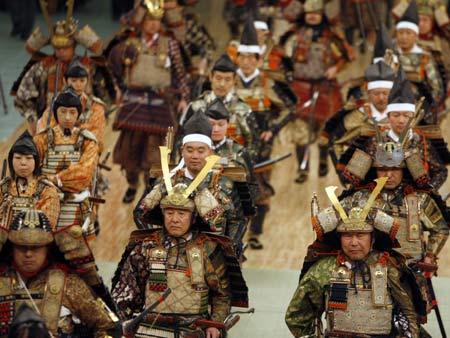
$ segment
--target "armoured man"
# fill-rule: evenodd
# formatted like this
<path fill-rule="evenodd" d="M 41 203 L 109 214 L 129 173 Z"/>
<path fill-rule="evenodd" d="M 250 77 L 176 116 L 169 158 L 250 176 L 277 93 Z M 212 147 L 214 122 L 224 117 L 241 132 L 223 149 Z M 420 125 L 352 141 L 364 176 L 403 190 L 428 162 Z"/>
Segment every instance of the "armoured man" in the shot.
<path fill-rule="evenodd" d="M 60 203 L 57 189 L 51 182 L 41 175 L 40 160 L 37 147 L 27 130 L 15 141 L 8 154 L 8 160 L 10 176 L 3 178 L 0 184 L 0 213 L 1 224 L 0 247 L 5 243 L 10 225 L 16 214 L 31 208 L 40 210 L 46 214 L 52 228 L 56 227 L 60 209 Z"/>
<path fill-rule="evenodd" d="M 221 174 L 221 170 L 213 170 L 214 163 L 207 157 L 213 153 L 211 137 L 212 130 L 210 122 L 204 113 L 199 113 L 188 120 L 185 126 L 185 134 L 183 138 L 181 151 L 182 159 L 178 165 L 170 171 L 173 184 L 182 183 L 187 185 L 196 180 L 200 180 L 199 173 L 203 170 L 208 169 L 200 187 L 204 194 L 211 196 L 210 203 L 199 210 L 199 215 L 205 223 L 206 231 L 230 237 L 233 241 L 236 252 L 240 255 L 243 245 L 242 241 L 246 230 L 246 221 L 243 215 L 243 209 L 239 194 L 233 180 Z M 152 185 L 152 190 L 148 192 L 135 209 L 135 218 L 139 228 L 150 228 L 157 224 L 154 217 L 160 215 L 160 201 L 167 193 L 161 177 Z"/>
<path fill-rule="evenodd" d="M 237 95 L 235 88 L 237 78 L 236 73 L 236 67 L 228 55 L 224 54 L 214 63 L 209 79 L 211 83 L 211 90 L 204 93 L 189 104 L 188 109 L 181 122 L 183 124 L 193 115 L 197 112 L 205 112 L 207 107 L 218 97 L 222 100 L 230 114 L 227 135 L 245 147 L 255 160 L 258 151 L 255 147 L 254 139 L 256 131 L 256 122 L 251 109 L 242 98 Z M 183 134 L 183 128 L 180 128 L 180 134 Z"/>
<path fill-rule="evenodd" d="M 421 286 L 421 292 L 427 304 L 427 312 L 431 311 L 434 301 L 430 287 L 423 279 L 422 273 L 429 276 L 429 280 L 438 268 L 437 261 L 438 256 L 449 236 L 449 215 L 445 203 L 437 193 L 427 183 L 427 173 L 420 155 L 404 148 L 404 138 L 408 136 L 405 132 L 397 142 L 386 138 L 382 135 L 378 137 L 375 153 L 372 157 L 363 152 L 355 153 L 351 162 L 359 165 L 351 165 L 345 170 L 352 171 L 354 175 L 366 178 L 359 187 L 344 194 L 341 204 L 345 206 L 367 201 L 373 188 L 372 184 L 366 184 L 375 176 L 388 178 L 386 183 L 378 198 L 374 201 L 374 205 L 396 219 L 395 235 L 400 247 L 394 249 L 406 258 L 406 262 L 416 273 L 416 278 Z M 426 312 L 419 315 L 421 323 L 426 322 Z"/>
<path fill-rule="evenodd" d="M 335 187 L 325 188 L 334 206 L 318 211 L 318 205 L 313 202 L 312 209 L 312 223 L 321 244 L 327 246 L 328 255 L 311 262 L 308 255 L 305 260 L 299 284 L 288 307 L 285 319 L 292 334 L 296 337 L 316 337 L 321 330 L 321 317 L 324 312 L 327 324 L 325 336 L 332 338 L 353 336 L 360 337 L 390 337 L 399 336 L 419 337 L 416 311 L 408 290 L 402 283 L 402 258 L 394 253 L 390 249 L 395 238 L 392 234 L 395 227 L 395 220 L 381 211 L 373 208 L 372 201 L 378 195 L 386 180 L 378 179 L 376 187 L 370 196 L 371 200 L 342 206 L 334 194 Z M 401 313 L 407 319 L 402 331 L 397 334 L 393 319 Z"/>
<path fill-rule="evenodd" d="M 107 331 L 114 329 L 114 314 L 107 310 L 102 301 L 98 299 L 90 288 L 66 265 L 54 243 L 54 238 L 48 218 L 42 212 L 32 209 L 18 213 L 11 226 L 8 236 L 8 243 L 2 250 L 0 269 L 0 303 L 2 310 L 2 324 L 0 328 L 0 337 L 6 337 L 16 313 L 23 303 L 39 311 L 47 328 L 51 333 L 53 337 L 60 337 L 76 335 L 81 325 L 90 329 L 88 337 L 103 338 L 111 337 Z"/>
<path fill-rule="evenodd" d="M 236 90 L 237 94 L 249 105 L 253 112 L 256 120 L 256 134 L 254 137 L 254 148 L 257 155 L 255 158 L 255 164 L 269 159 L 271 153 L 273 138 L 277 135 L 280 130 L 280 124 L 289 113 L 288 104 L 283 91 L 279 89 L 278 83 L 264 73 L 260 71 L 258 67 L 261 55 L 261 50 L 258 43 L 257 34 L 254 25 L 253 20 L 248 20 L 245 24 L 244 29 L 238 50 L 237 65 L 238 63 Z M 259 190 L 258 201 L 256 202 L 258 209 L 256 217 L 252 221 L 249 236 L 250 247 L 256 249 L 262 249 L 263 245 L 258 238 L 263 233 L 263 225 L 265 217 L 269 209 L 270 198 L 274 193 L 274 189 L 269 183 L 271 171 L 267 170 L 256 175 L 258 182 Z"/>
<path fill-rule="evenodd" d="M 131 332 L 126 324 L 124 333 L 134 337 L 178 337 L 186 335 L 190 337 L 206 337 L 217 338 L 224 335 L 219 328 L 225 328 L 224 322 L 229 314 L 231 305 L 246 307 L 248 303 L 247 288 L 241 274 L 240 268 L 229 240 L 223 237 L 200 232 L 196 224 L 197 213 L 203 216 L 203 208 L 211 202 L 215 203 L 214 197 L 197 188 L 199 181 L 188 184 L 178 183 L 172 186 L 170 177 L 164 176 L 166 195 L 159 201 L 164 221 L 163 228 L 133 234 L 112 283 L 113 287 L 113 296 L 118 306 L 120 317 L 124 320 L 131 320 L 146 308 L 155 309 L 145 315 L 137 325 L 137 329 Z M 205 166 L 196 177 L 205 177 L 209 170 Z M 166 175 L 170 172 L 166 161 L 162 168 Z M 193 198 L 191 193 L 198 189 Z"/>
<path fill-rule="evenodd" d="M 425 99 L 425 107 L 427 114 L 424 118 L 424 123 L 429 124 L 435 124 L 437 121 L 437 113 L 445 95 L 443 82 L 435 61 L 432 55 L 417 45 L 419 37 L 419 15 L 416 0 L 412 0 L 396 26 L 396 40 L 398 47 L 399 61 L 409 80 L 412 84 L 417 99 L 424 95 Z"/>
<path fill-rule="evenodd" d="M 294 66 L 292 88 L 302 103 L 313 97 L 313 93 L 317 91 L 318 97 L 314 108 L 304 114 L 301 119 L 297 119 L 292 126 L 293 138 L 296 145 L 298 163 L 299 165 L 297 183 L 302 183 L 307 179 L 309 171 L 309 161 L 305 162 L 305 152 L 309 151 L 308 147 L 316 138 L 317 133 L 320 129 L 322 124 L 343 105 L 339 86 L 336 80 L 337 75 L 349 61 L 353 59 L 353 50 L 346 41 L 343 33 L 335 26 L 331 26 L 324 12 L 324 5 L 322 0 L 307 0 L 304 5 L 304 12 L 298 20 L 299 24 L 295 30 L 288 32 L 283 39 L 286 56 L 290 57 Z M 328 173 L 327 147 L 319 145 L 320 154 L 319 163 L 319 176 L 324 176 Z"/>
<path fill-rule="evenodd" d="M 123 93 L 123 101 L 121 107 L 117 113 L 113 128 L 120 131 L 120 135 L 115 146 L 113 157 L 115 163 L 120 164 L 125 171 L 128 184 L 128 189 L 123 199 L 124 204 L 132 202 L 136 193 L 141 172 L 146 173 L 153 164 L 159 164 L 158 146 L 162 144 L 168 127 L 177 125 L 177 119 L 176 113 L 184 111 L 190 96 L 187 73 L 185 71 L 178 41 L 171 36 L 164 33 L 161 28 L 161 22 L 164 12 L 160 1 L 144 1 L 136 8 L 133 20 L 138 23 L 138 29 L 112 48 L 109 56 L 109 60 L 113 74 L 118 82 Z"/>
<path fill-rule="evenodd" d="M 107 102 L 115 98 L 115 92 L 110 73 L 106 70 L 105 60 L 98 56 L 102 50 L 102 42 L 92 29 L 87 25 L 78 30 L 77 21 L 72 17 L 73 1 L 68 1 L 67 19 L 59 21 L 53 26 L 50 20 L 44 1 L 41 1 L 43 12 L 45 16 L 50 34 L 50 39 L 44 36 L 38 26 L 26 43 L 26 49 L 33 56 L 13 86 L 10 94 L 15 95 L 15 106 L 20 113 L 29 123 L 33 133 L 36 133 L 36 124 L 46 108 L 51 104 L 54 95 L 64 88 L 64 75 L 69 64 L 76 59 L 89 69 L 89 76 L 86 92 L 90 95 L 95 94 Z M 95 55 L 92 57 L 83 57 L 76 55 L 75 50 L 78 44 L 84 47 Z M 39 51 L 49 43 L 55 52 L 51 55 L 47 55 Z"/>
<path fill-rule="evenodd" d="M 106 124 L 106 104 L 98 98 L 87 93 L 87 88 L 89 77 L 88 69 L 78 60 L 74 60 L 67 68 L 64 77 L 66 84 L 73 87 L 80 99 L 82 104 L 82 112 L 76 123 L 80 129 L 86 129 L 93 133 L 99 142 L 99 151 L 101 151 L 103 147 L 102 143 L 105 132 Z M 38 121 L 37 128 L 38 133 L 47 129 L 48 115 L 51 114 L 50 126 L 51 128 L 55 127 L 57 123 L 51 112 L 51 107 L 48 107 Z"/>
<path fill-rule="evenodd" d="M 353 139 L 359 136 L 363 128 L 377 128 L 381 125 L 388 125 L 388 117 L 387 110 L 389 93 L 394 83 L 395 74 L 391 67 L 385 64 L 383 60 L 368 67 L 365 72 L 365 77 L 367 92 L 367 98 L 366 102 L 360 105 L 352 104 L 348 103 L 331 118 L 326 123 L 320 135 L 319 142 L 320 145 L 331 147 L 330 151 L 332 155 L 333 164 L 337 165 L 340 157 L 347 147 L 351 144 Z"/>
<path fill-rule="evenodd" d="M 450 52 L 450 47 L 449 43 L 450 33 L 449 27 L 450 21 L 444 5 L 442 1 L 419 0 L 417 3 L 418 5 L 419 21 L 419 38 L 417 42 L 418 46 L 431 53 L 437 65 L 445 87 L 448 89 L 448 84 L 450 73 L 450 60 L 446 57 Z M 407 2 L 402 0 L 393 11 L 394 16 L 399 17 L 404 13 L 400 12 L 407 7 Z"/>
<path fill-rule="evenodd" d="M 440 133 L 439 127 L 430 128 L 426 127 L 415 127 L 423 114 L 420 103 L 416 104 L 413 92 L 410 84 L 402 71 L 395 80 L 389 96 L 387 110 L 388 119 L 390 127 L 381 133 L 380 138 L 398 143 L 400 138 L 405 142 L 405 148 L 408 153 L 413 153 L 420 157 L 423 163 L 427 174 L 422 177 L 417 177 L 417 183 L 420 185 L 430 183 L 435 189 L 439 189 L 446 180 L 448 173 L 446 166 L 449 162 L 450 157 L 447 146 Z M 374 156 L 377 144 L 378 144 L 377 136 L 378 131 L 372 129 L 370 130 L 362 131 L 361 136 L 355 139 L 353 143 L 341 157 L 338 169 L 343 170 L 347 164 L 352 165 L 359 165 L 357 160 L 356 162 L 351 160 L 354 150 L 359 149 Z M 343 176 L 348 180 L 353 183 L 359 184 L 363 177 L 350 175 L 344 171 Z"/>

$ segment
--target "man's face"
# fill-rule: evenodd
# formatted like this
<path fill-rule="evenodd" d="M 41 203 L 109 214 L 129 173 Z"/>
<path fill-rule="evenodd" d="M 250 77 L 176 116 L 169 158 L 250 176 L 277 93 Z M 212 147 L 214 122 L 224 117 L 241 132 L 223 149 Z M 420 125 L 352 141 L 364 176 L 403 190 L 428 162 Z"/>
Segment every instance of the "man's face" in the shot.
<path fill-rule="evenodd" d="M 372 244 L 372 240 L 371 233 L 353 232 L 348 233 L 341 233 L 341 246 L 344 253 L 350 260 L 355 261 L 364 260 L 362 259 L 366 258 L 371 250 Z"/>
<path fill-rule="evenodd" d="M 210 74 L 211 87 L 214 93 L 218 97 L 223 98 L 231 92 L 235 84 L 236 76 L 234 72 L 229 72 L 213 71 L 211 75 Z"/>
<path fill-rule="evenodd" d="M 423 14 L 419 14 L 419 32 L 422 36 L 423 35 L 430 33 L 432 31 L 434 24 L 433 19 L 431 16 Z"/>
<path fill-rule="evenodd" d="M 165 208 L 163 211 L 164 220 L 164 224 L 165 228 L 169 234 L 174 237 L 181 237 L 187 233 L 190 227 L 192 220 L 192 212 L 188 210 L 171 208 Z"/>
<path fill-rule="evenodd" d="M 368 94 L 369 96 L 369 100 L 375 107 L 380 113 L 384 112 L 387 107 L 390 89 L 380 88 L 377 88 L 369 90 Z"/>
<path fill-rule="evenodd" d="M 269 31 L 268 30 L 260 29 L 256 29 L 257 37 L 259 46 L 264 45 L 268 37 L 269 33 Z"/>
<path fill-rule="evenodd" d="M 258 65 L 259 57 L 254 53 L 238 53 L 237 63 L 239 67 L 242 71 L 245 76 L 249 76 L 253 74 L 255 71 Z"/>
<path fill-rule="evenodd" d="M 48 246 L 24 246 L 13 244 L 13 261 L 21 271 L 28 273 L 33 273 L 38 271 L 43 265 L 47 257 L 48 250 Z"/>
<path fill-rule="evenodd" d="M 401 168 L 378 168 L 377 171 L 377 177 L 379 178 L 383 177 L 387 177 L 388 179 L 384 186 L 384 189 L 390 190 L 394 189 L 399 186 L 402 181 L 403 177 L 403 169 Z"/>
<path fill-rule="evenodd" d="M 78 118 L 78 112 L 77 108 L 73 107 L 59 107 L 57 110 L 58 124 L 64 129 L 72 129 L 75 125 L 76 122 Z"/>
<path fill-rule="evenodd" d="M 67 78 L 67 84 L 72 86 L 75 90 L 78 96 L 79 95 L 80 96 L 86 89 L 88 80 L 86 77 L 78 78 L 71 77 Z"/>
<path fill-rule="evenodd" d="M 143 34 L 146 35 L 151 35 L 155 34 L 159 32 L 161 27 L 161 21 L 160 19 L 156 19 L 147 17 L 145 17 L 142 23 L 141 29 Z"/>
<path fill-rule="evenodd" d="M 323 18 L 323 13 L 320 11 L 316 11 L 312 12 L 309 12 L 305 14 L 305 22 L 309 25 L 317 25 L 321 23 Z"/>
<path fill-rule="evenodd" d="M 187 168 L 191 174 L 195 175 L 199 173 L 206 163 L 206 157 L 211 154 L 211 149 L 205 143 L 201 142 L 188 142 L 183 146 L 182 151 L 182 156 L 184 159 Z"/>
<path fill-rule="evenodd" d="M 414 46 L 417 41 L 419 35 L 414 32 L 414 31 L 410 29 L 403 28 L 401 29 L 397 29 L 396 32 L 396 39 L 399 46 L 403 52 L 409 52 Z"/>
<path fill-rule="evenodd" d="M 393 111 L 388 113 L 388 118 L 391 128 L 394 132 L 397 136 L 401 135 L 401 134 L 408 124 L 409 119 L 414 116 L 414 112 L 402 111 Z"/>
<path fill-rule="evenodd" d="M 35 168 L 35 160 L 33 155 L 29 154 L 25 155 L 26 154 L 15 153 L 14 152 L 12 161 L 15 174 L 20 177 L 27 178 L 31 177 Z"/>
<path fill-rule="evenodd" d="M 55 55 L 58 60 L 65 62 L 71 61 L 73 58 L 75 54 L 75 47 L 74 45 L 72 46 L 65 47 L 55 48 L 57 47 L 54 48 L 55 52 Z"/>
<path fill-rule="evenodd" d="M 222 141 L 225 137 L 228 129 L 228 121 L 225 119 L 216 120 L 211 118 L 208 119 L 210 120 L 212 127 L 212 133 L 211 138 L 214 142 L 218 142 Z"/>

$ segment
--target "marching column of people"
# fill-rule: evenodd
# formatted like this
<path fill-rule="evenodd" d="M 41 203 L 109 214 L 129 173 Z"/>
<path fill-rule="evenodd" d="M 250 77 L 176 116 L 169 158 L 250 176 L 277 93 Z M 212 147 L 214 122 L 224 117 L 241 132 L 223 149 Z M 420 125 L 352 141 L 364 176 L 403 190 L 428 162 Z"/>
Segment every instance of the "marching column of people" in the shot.
<path fill-rule="evenodd" d="M 275 4 L 265 1 L 232 2 L 227 5 L 240 15 L 232 20 L 243 24 L 241 39 L 230 42 L 225 53 L 212 63 L 214 51 L 219 45 L 195 16 L 184 12 L 184 6 L 194 6 L 196 1 L 136 0 L 133 9 L 122 17 L 120 29 L 106 47 L 88 25 L 80 29 L 72 16 L 73 2 L 68 1 L 67 17 L 53 25 L 41 2 L 50 34 L 47 39 L 37 27 L 25 44 L 32 57 L 12 89 L 17 110 L 27 121 L 33 135 L 26 132 L 12 145 L 0 180 L 0 316 L 0 337 L 28 329 L 55 337 L 222 337 L 236 322 L 231 306 L 249 307 L 248 289 L 242 274 L 246 245 L 253 249 L 264 249 L 261 237 L 274 191 L 270 181 L 273 164 L 286 157 L 272 157 L 273 142 L 287 124 L 298 161 L 297 184 L 308 179 L 310 148 L 317 141 L 319 148 L 319 178 L 328 175 L 328 153 L 346 190 L 338 197 L 333 186 L 325 189 L 333 206 L 321 210 L 315 197 L 311 206 L 311 223 L 317 238 L 307 249 L 298 287 L 286 311 L 286 324 L 295 337 L 429 337 L 422 325 L 436 304 L 431 281 L 438 268 L 438 258 L 449 236 L 450 211 L 438 192 L 447 178 L 450 153 L 440 130 L 448 79 L 448 16 L 435 1 L 403 1 L 392 9 L 396 24 L 393 37 L 382 23 L 378 26 L 373 61 L 361 77 L 353 79 L 346 103 L 337 76 L 355 57 L 340 26 L 345 19 L 329 9 L 333 5 L 322 0 L 290 1 Z M 140 174 L 144 173 L 145 191 L 133 210 L 136 229 L 131 235 L 108 291 L 99 273 L 91 245 L 99 231 L 98 207 L 106 180 L 99 170 L 108 166 L 100 160 L 110 104 L 118 103 L 112 128 L 120 133 L 112 157 L 125 173 L 128 187 L 121 202 L 130 204 L 138 191 Z M 279 41 L 272 40 L 271 24 L 282 15 L 295 22 Z M 46 56 L 41 50 L 50 42 L 55 54 Z M 77 43 L 87 50 L 83 57 L 75 53 Z M 233 39 L 241 33 L 232 26 Z M 325 331 L 320 316 L 327 318 Z"/>

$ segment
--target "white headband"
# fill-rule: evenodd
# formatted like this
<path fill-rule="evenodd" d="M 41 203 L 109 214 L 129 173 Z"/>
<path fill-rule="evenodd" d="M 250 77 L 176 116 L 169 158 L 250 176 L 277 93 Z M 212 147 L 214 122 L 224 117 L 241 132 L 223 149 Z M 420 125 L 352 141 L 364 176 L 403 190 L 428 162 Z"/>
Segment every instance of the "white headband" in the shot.
<path fill-rule="evenodd" d="M 257 45 L 244 45 L 240 44 L 238 48 L 238 53 L 250 53 L 261 54 L 261 48 Z"/>
<path fill-rule="evenodd" d="M 388 104 L 386 111 L 386 113 L 398 111 L 403 111 L 414 112 L 415 114 L 415 105 L 410 103 L 395 103 L 391 104 Z"/>
<path fill-rule="evenodd" d="M 417 34 L 419 34 L 419 29 L 418 25 L 412 22 L 406 21 L 399 21 L 396 26 L 396 30 L 403 29 L 408 29 L 412 30 Z"/>
<path fill-rule="evenodd" d="M 374 81 L 368 82 L 368 90 L 370 90 L 380 88 L 391 89 L 393 86 L 393 81 L 390 81 L 381 80 L 377 81 Z"/>
<path fill-rule="evenodd" d="M 268 26 L 266 22 L 262 21 L 254 21 L 254 25 L 255 29 L 264 30 L 268 30 Z"/>
<path fill-rule="evenodd" d="M 207 144 L 209 148 L 212 148 L 212 142 L 211 138 L 205 135 L 201 134 L 190 134 L 183 137 L 182 144 L 185 145 L 186 143 L 193 142 L 201 142 Z"/>

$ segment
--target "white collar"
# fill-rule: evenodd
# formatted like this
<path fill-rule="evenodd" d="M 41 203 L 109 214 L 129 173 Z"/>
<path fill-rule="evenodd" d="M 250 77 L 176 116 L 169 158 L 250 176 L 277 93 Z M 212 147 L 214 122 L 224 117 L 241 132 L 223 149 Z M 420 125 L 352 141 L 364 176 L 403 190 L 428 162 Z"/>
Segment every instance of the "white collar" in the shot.
<path fill-rule="evenodd" d="M 186 177 L 192 180 L 194 179 L 194 177 L 189 171 L 187 167 L 185 167 L 183 168 L 185 177 Z"/>
<path fill-rule="evenodd" d="M 388 117 L 387 116 L 386 108 L 384 112 L 382 112 L 378 111 L 376 107 L 371 103 L 370 102 L 370 107 L 372 115 L 373 118 L 378 122 Z"/>
<path fill-rule="evenodd" d="M 242 80 L 246 83 L 248 83 L 254 79 L 261 74 L 258 68 L 255 69 L 254 73 L 247 77 L 243 74 L 242 70 L 239 68 L 236 73 L 237 73 Z"/>
<path fill-rule="evenodd" d="M 223 140 L 222 140 L 216 144 L 213 144 L 213 149 L 215 150 L 219 148 L 224 144 L 226 143 L 227 139 L 226 135 Z"/>
<path fill-rule="evenodd" d="M 389 137 L 395 142 L 399 142 L 399 136 L 391 129 L 389 129 L 388 134 Z M 409 133 L 408 139 L 411 140 L 413 137 L 413 131 L 410 129 L 408 133 Z"/>
<path fill-rule="evenodd" d="M 223 100 L 223 101 L 224 104 L 228 104 L 232 99 L 234 94 L 232 89 L 225 97 Z M 211 101 L 215 100 L 217 97 L 213 91 L 211 91 L 210 94 Z"/>
<path fill-rule="evenodd" d="M 267 49 L 267 45 L 265 44 L 261 46 L 260 49 L 260 55 L 264 55 L 266 53 Z"/>
<path fill-rule="evenodd" d="M 151 41 L 149 41 L 143 37 L 142 38 L 142 42 L 148 47 L 150 47 L 159 37 L 159 33 L 155 33 L 153 36 Z"/>

